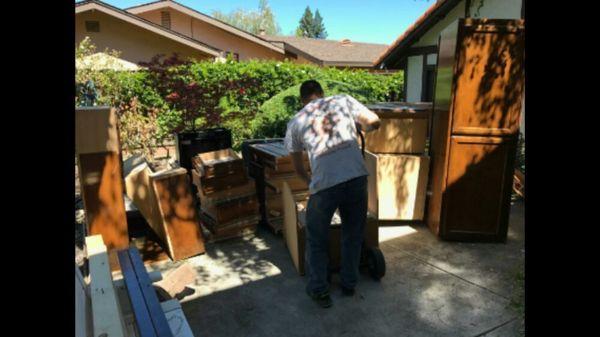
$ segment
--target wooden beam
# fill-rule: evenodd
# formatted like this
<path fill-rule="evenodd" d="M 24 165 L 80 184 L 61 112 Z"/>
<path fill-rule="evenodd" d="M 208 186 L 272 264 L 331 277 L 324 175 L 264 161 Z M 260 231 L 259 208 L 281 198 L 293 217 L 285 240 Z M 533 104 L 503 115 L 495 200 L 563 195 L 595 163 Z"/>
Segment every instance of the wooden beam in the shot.
<path fill-rule="evenodd" d="M 89 262 L 92 312 L 94 337 L 102 336 L 125 337 L 125 325 L 121 313 L 120 307 L 113 284 L 108 258 L 107 250 L 100 235 L 94 235 L 85 238 L 87 254 Z"/>

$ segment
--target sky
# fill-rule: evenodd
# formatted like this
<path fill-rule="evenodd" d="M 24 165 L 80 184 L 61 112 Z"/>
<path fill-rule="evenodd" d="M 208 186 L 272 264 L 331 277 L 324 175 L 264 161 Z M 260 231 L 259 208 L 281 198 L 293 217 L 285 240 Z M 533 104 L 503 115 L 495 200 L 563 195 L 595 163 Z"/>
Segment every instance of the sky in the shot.
<path fill-rule="evenodd" d="M 340 40 L 346 38 L 358 42 L 365 42 L 390 44 L 408 28 L 427 8 L 437 0 L 295 0 L 268 0 L 270 5 L 281 28 L 282 35 L 292 35 L 307 5 L 313 13 L 318 9 L 323 19 L 328 35 L 328 39 Z M 216 10 L 226 13 L 239 8 L 250 10 L 257 10 L 259 0 L 176 0 L 177 2 L 209 15 Z M 105 2 L 120 8 L 125 8 L 153 1 L 154 0 L 102 0 Z"/>

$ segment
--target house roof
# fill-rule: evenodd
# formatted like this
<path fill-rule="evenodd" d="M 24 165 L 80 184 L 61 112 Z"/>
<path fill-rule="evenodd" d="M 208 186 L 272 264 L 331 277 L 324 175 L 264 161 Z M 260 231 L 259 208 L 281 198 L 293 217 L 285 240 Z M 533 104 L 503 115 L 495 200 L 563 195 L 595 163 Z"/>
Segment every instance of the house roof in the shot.
<path fill-rule="evenodd" d="M 149 11 L 165 8 L 170 8 L 188 15 L 196 19 L 213 25 L 225 31 L 265 47 L 279 53 L 284 54 L 285 50 L 256 35 L 228 24 L 203 13 L 174 1 L 168 0 L 161 0 L 126 8 L 125 11 L 135 15 Z"/>
<path fill-rule="evenodd" d="M 75 13 L 77 14 L 92 10 L 97 10 L 157 34 L 168 38 L 193 48 L 207 54 L 217 57 L 221 55 L 221 50 L 176 32 L 144 19 L 120 9 L 98 0 L 88 0 L 76 3 Z"/>
<path fill-rule="evenodd" d="M 449 13 L 461 0 L 439 0 L 433 4 L 401 35 L 377 58 L 374 65 L 378 67 L 383 63 L 401 56 L 403 52 L 421 37 L 432 27 Z"/>
<path fill-rule="evenodd" d="M 369 43 L 355 42 L 345 39 L 340 41 L 290 36 L 265 36 L 266 40 L 285 46 L 285 49 L 293 53 L 298 54 L 308 59 L 313 62 L 321 65 L 359 67 L 371 67 L 374 61 L 387 47 L 387 45 Z"/>

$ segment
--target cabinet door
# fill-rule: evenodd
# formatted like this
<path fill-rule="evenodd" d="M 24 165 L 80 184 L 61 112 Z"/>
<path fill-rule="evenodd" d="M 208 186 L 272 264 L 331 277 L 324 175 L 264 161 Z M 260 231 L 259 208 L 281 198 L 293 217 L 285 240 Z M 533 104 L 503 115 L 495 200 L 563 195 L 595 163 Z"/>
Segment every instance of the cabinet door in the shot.
<path fill-rule="evenodd" d="M 455 72 L 455 85 L 452 127 L 452 134 L 477 135 L 510 135 L 518 133 L 524 83 L 524 35 L 522 22 L 517 20 L 490 20 L 472 21 L 466 20 L 464 24 L 459 26 L 457 47 L 458 57 Z"/>
<path fill-rule="evenodd" d="M 447 176 L 443 193 L 442 212 L 440 227 L 440 235 L 445 239 L 489 241 L 505 241 L 507 228 L 510 203 L 510 191 L 516 142 L 515 137 L 504 138 L 500 137 L 481 137 L 451 136 L 450 144 Z"/>

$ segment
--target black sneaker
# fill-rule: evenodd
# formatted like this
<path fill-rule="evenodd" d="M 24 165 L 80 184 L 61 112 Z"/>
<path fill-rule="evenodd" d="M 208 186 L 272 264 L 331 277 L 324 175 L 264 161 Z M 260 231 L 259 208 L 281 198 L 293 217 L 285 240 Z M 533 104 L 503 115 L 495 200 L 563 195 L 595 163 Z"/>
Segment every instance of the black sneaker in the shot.
<path fill-rule="evenodd" d="M 310 293 L 307 289 L 307 293 L 320 307 L 324 308 L 328 308 L 331 307 L 333 303 L 331 298 L 328 291 L 320 294 L 316 294 Z"/>
<path fill-rule="evenodd" d="M 341 286 L 341 290 L 343 295 L 346 296 L 354 296 L 355 292 L 355 289 L 353 288 L 347 288 L 343 286 Z"/>

